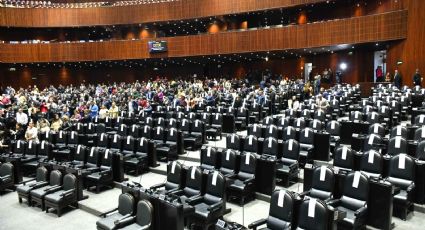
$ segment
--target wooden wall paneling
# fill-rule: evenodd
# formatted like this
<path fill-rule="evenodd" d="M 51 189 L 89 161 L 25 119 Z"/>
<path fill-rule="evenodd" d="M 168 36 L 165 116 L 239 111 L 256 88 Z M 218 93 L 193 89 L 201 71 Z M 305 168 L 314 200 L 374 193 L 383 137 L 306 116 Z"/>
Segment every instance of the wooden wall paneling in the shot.
<path fill-rule="evenodd" d="M 21 62 L 60 62 L 83 61 L 138 59 L 161 57 L 173 57 L 209 55 L 224 53 L 238 53 L 275 50 L 296 49 L 344 44 L 353 44 L 384 41 L 401 39 L 406 37 L 407 18 L 407 10 L 388 13 L 334 21 L 276 28 L 263 29 L 188 36 L 171 37 L 160 39 L 168 41 L 169 52 L 162 54 L 149 55 L 147 43 L 150 39 L 145 39 L 130 41 L 122 40 L 98 42 L 72 43 L 28 44 L 0 44 L 0 62 L 8 63 Z M 199 40 L 200 50 L 189 48 Z M 401 20 L 393 21 L 393 17 Z M 283 40 L 282 44 L 277 42 Z"/>

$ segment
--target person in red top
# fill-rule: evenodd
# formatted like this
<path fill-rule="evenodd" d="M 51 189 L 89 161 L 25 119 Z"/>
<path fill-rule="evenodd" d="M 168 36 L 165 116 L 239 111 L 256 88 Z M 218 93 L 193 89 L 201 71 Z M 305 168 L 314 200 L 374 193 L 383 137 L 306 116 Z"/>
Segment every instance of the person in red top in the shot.
<path fill-rule="evenodd" d="M 40 109 L 41 113 L 47 113 L 48 112 L 48 108 L 45 101 L 44 100 L 40 106 Z"/>

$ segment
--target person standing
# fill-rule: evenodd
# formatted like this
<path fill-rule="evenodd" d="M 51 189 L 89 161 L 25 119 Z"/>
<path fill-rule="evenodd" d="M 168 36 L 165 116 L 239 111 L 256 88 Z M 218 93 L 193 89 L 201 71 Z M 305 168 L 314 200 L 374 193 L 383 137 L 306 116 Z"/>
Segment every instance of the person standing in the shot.
<path fill-rule="evenodd" d="M 22 108 L 19 108 L 18 113 L 16 113 L 16 122 L 20 124 L 25 127 L 27 125 L 28 121 L 28 115 L 25 113 L 24 113 Z"/>
<path fill-rule="evenodd" d="M 421 83 L 423 79 L 419 72 L 419 69 L 416 69 L 416 71 L 413 77 L 413 82 L 414 86 L 421 86 Z"/>
<path fill-rule="evenodd" d="M 384 74 L 382 70 L 382 67 L 380 66 L 378 66 L 376 70 L 376 82 L 383 82 L 384 80 Z"/>
<path fill-rule="evenodd" d="M 394 85 L 398 88 L 400 88 L 402 84 L 402 77 L 398 70 L 395 70 L 394 77 Z"/>

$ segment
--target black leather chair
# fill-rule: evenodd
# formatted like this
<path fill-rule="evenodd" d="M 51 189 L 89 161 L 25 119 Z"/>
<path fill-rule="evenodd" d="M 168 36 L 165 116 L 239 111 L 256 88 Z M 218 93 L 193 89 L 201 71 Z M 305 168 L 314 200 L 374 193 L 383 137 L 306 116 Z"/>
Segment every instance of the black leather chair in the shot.
<path fill-rule="evenodd" d="M 204 143 L 206 139 L 205 132 L 205 125 L 203 121 L 197 119 L 193 122 L 189 123 L 190 125 L 190 134 L 185 136 L 185 140 L 191 148 L 193 150 L 199 148 Z"/>
<path fill-rule="evenodd" d="M 216 223 L 219 218 L 222 217 L 226 209 L 225 181 L 224 176 L 217 171 L 209 173 L 205 194 L 194 199 L 192 199 L 187 203 L 195 208 L 195 212 L 189 218 L 188 222 L 205 230 L 209 229 L 210 226 Z"/>
<path fill-rule="evenodd" d="M 369 181 L 368 177 L 364 174 L 357 171 L 349 173 L 344 180 L 344 184 L 341 199 L 332 200 L 328 203 L 335 208 L 346 213 L 346 217 L 338 222 L 338 229 L 364 229 L 365 227 L 367 216 L 367 207 L 369 192 Z"/>
<path fill-rule="evenodd" d="M 383 125 L 381 124 L 376 123 L 371 125 L 370 125 L 368 130 L 368 134 L 374 134 L 378 136 L 383 137 L 385 136 L 385 129 Z"/>
<path fill-rule="evenodd" d="M 135 124 L 132 124 L 129 129 L 128 134 L 129 135 L 135 138 L 139 138 L 140 136 L 140 129 L 139 125 Z"/>
<path fill-rule="evenodd" d="M 279 135 L 277 126 L 272 124 L 272 125 L 267 126 L 265 130 L 264 137 L 264 138 L 268 138 L 271 137 L 277 139 L 279 139 Z"/>
<path fill-rule="evenodd" d="M 283 190 L 276 190 L 272 193 L 270 202 L 269 215 L 267 218 L 258 220 L 248 225 L 248 228 L 256 230 L 263 225 L 267 226 L 264 228 L 259 228 L 262 230 L 289 230 L 293 229 L 292 223 L 294 222 L 294 209 L 296 201 L 295 195 L 292 192 Z"/>
<path fill-rule="evenodd" d="M 122 222 L 131 217 L 134 213 L 136 202 L 135 198 L 131 195 L 127 193 L 124 193 L 119 195 L 118 202 L 118 208 L 113 210 L 113 211 L 106 213 L 105 213 L 101 216 L 105 217 L 101 219 L 96 222 L 97 229 L 100 230 L 113 230 L 119 227 Z"/>
<path fill-rule="evenodd" d="M 212 116 L 211 126 L 207 126 L 206 135 L 209 138 L 216 140 L 216 139 L 218 136 L 221 141 L 222 135 L 221 137 L 222 132 L 223 118 L 222 114 L 218 113 L 217 113 Z"/>
<path fill-rule="evenodd" d="M 311 162 L 313 160 L 314 142 L 314 131 L 310 128 L 306 128 L 300 131 L 299 143 L 300 149 L 300 151 L 299 156 L 300 154 L 300 164 L 302 167 L 307 163 Z"/>
<path fill-rule="evenodd" d="M 425 140 L 425 126 L 422 126 L 418 128 L 415 131 L 414 135 L 414 139 L 415 141 L 420 142 L 424 140 Z"/>
<path fill-rule="evenodd" d="M 237 174 L 230 178 L 230 182 L 227 188 L 228 196 L 230 198 L 236 198 L 240 200 L 240 205 L 244 205 L 246 201 L 255 200 L 255 176 L 257 164 L 257 160 L 255 154 L 247 153 L 243 155 L 242 154 L 241 158 L 239 170 Z"/>
<path fill-rule="evenodd" d="M 128 134 L 128 126 L 125 124 L 120 124 L 118 128 L 117 134 L 121 136 L 127 136 Z"/>
<path fill-rule="evenodd" d="M 87 149 L 86 147 L 82 145 L 78 145 L 77 147 L 72 150 L 73 154 L 72 160 L 70 163 L 71 165 L 76 167 L 79 168 L 83 168 L 87 161 Z"/>
<path fill-rule="evenodd" d="M 141 229 L 145 230 L 149 230 L 154 229 L 153 222 L 153 214 L 154 212 L 152 204 L 148 201 L 146 200 L 142 200 L 137 203 L 137 207 L 136 216 L 132 216 L 119 222 L 118 223 L 117 229 L 128 230 Z"/>
<path fill-rule="evenodd" d="M 363 173 L 370 177 L 378 179 L 382 177 L 383 173 L 383 159 L 382 155 L 378 152 L 374 150 L 370 150 L 368 151 L 363 153 L 361 157 L 360 162 L 359 170 Z"/>
<path fill-rule="evenodd" d="M 91 174 L 86 176 L 85 179 L 86 187 L 89 188 L 92 186 L 95 186 L 96 192 L 99 193 L 101 187 L 111 187 L 113 180 L 112 159 L 112 155 L 108 149 L 105 152 L 101 153 L 99 153 L 100 157 L 99 162 L 100 160 L 100 164 L 97 170 L 92 170 Z"/>
<path fill-rule="evenodd" d="M 296 230 L 320 230 L 329 229 L 328 225 L 329 223 L 328 219 L 329 213 L 328 206 L 323 201 L 312 198 L 304 200 L 301 204 L 299 208 L 298 217 L 298 225 Z M 314 208 L 309 207 L 315 207 Z"/>
<path fill-rule="evenodd" d="M 97 135 L 96 146 L 101 149 L 105 149 L 109 148 L 109 135 L 108 135 L 105 133 L 101 133 Z"/>
<path fill-rule="evenodd" d="M 257 137 L 250 135 L 246 137 L 245 136 L 243 147 L 243 152 L 246 153 L 257 153 L 258 151 L 258 141 Z"/>
<path fill-rule="evenodd" d="M 386 181 L 388 181 L 400 190 L 399 192 L 395 194 L 393 202 L 394 206 L 394 213 L 399 215 L 401 219 L 406 220 L 408 213 L 409 212 L 414 210 L 413 202 L 414 202 L 413 198 L 415 186 L 415 172 L 416 168 L 414 159 L 406 154 L 398 154 L 400 155 L 393 156 L 390 161 L 389 172 Z"/>
<path fill-rule="evenodd" d="M 236 134 L 229 134 L 231 135 L 227 135 L 226 140 L 226 147 L 227 149 L 231 149 L 236 151 L 240 151 L 241 150 L 241 146 L 240 137 Z"/>
<path fill-rule="evenodd" d="M 288 117 L 281 117 L 278 121 L 277 125 L 279 126 L 277 127 L 284 129 L 289 126 L 290 126 L 290 118 Z"/>
<path fill-rule="evenodd" d="M 324 126 L 323 122 L 317 119 L 313 119 L 311 122 L 310 120 L 309 127 L 312 129 L 317 132 L 322 130 L 324 127 Z"/>
<path fill-rule="evenodd" d="M 392 156 L 397 155 L 401 153 L 407 153 L 407 143 L 406 139 L 405 139 L 400 136 L 395 136 L 389 140 L 387 154 L 391 155 Z"/>
<path fill-rule="evenodd" d="M 167 193 L 171 192 L 176 191 L 182 188 L 183 177 L 182 168 L 182 164 L 177 161 L 172 161 L 174 162 L 169 162 L 167 166 L 167 179 L 165 183 L 161 183 L 153 186 L 150 188 L 156 190 L 164 186 L 164 190 L 162 190 L 162 193 Z"/>
<path fill-rule="evenodd" d="M 262 126 L 259 124 L 252 124 L 254 125 L 250 125 L 248 131 L 248 135 L 254 135 L 252 136 L 262 137 Z"/>
<path fill-rule="evenodd" d="M 276 139 L 272 137 L 268 137 L 267 139 L 264 139 L 262 153 L 263 154 L 277 157 L 279 153 L 278 150 L 278 143 L 277 139 Z"/>
<path fill-rule="evenodd" d="M 294 139 L 294 141 L 297 137 L 296 129 L 295 128 L 291 126 L 288 126 L 284 128 L 282 134 L 282 139 L 285 141 L 292 139 Z"/>
<path fill-rule="evenodd" d="M 281 159 L 279 159 L 277 166 L 276 173 L 276 177 L 279 178 L 286 187 L 289 186 L 290 181 L 294 179 L 298 179 L 299 167 L 298 158 L 299 160 L 299 145 L 297 141 L 292 139 L 285 141 L 283 145 L 283 150 Z"/>
<path fill-rule="evenodd" d="M 123 155 L 123 159 L 124 161 L 129 159 L 134 155 L 136 148 L 136 139 L 132 136 L 126 136 L 123 140 L 122 149 L 121 154 Z"/>
<path fill-rule="evenodd" d="M 354 169 L 354 150 L 346 146 L 340 146 L 335 150 L 334 157 L 333 165 L 334 167 L 340 169 L 338 170 L 351 171 Z"/>
<path fill-rule="evenodd" d="M 124 161 L 124 168 L 127 173 L 133 171 L 137 177 L 143 170 L 148 170 L 149 166 L 149 153 L 150 155 L 149 141 L 143 137 L 138 139 L 136 148 L 136 152 L 134 154 Z"/>
<path fill-rule="evenodd" d="M 17 194 L 18 192 L 18 197 L 19 203 L 22 203 L 22 199 L 26 199 L 30 205 L 31 201 L 31 197 L 30 194 L 31 190 L 39 188 L 47 185 L 48 183 L 49 176 L 48 174 L 48 170 L 44 167 L 38 167 L 36 171 L 36 175 L 35 180 L 31 181 L 24 182 L 24 183 L 16 188 Z"/>
<path fill-rule="evenodd" d="M 112 134 L 111 136 L 110 134 L 109 147 L 110 151 L 114 153 L 121 153 L 123 148 L 123 137 L 118 134 Z"/>
<path fill-rule="evenodd" d="M 333 120 L 329 122 L 327 122 L 326 127 L 326 132 L 329 133 L 330 137 L 330 144 L 331 152 L 334 153 L 336 149 L 339 145 L 341 133 L 341 124 L 337 121 Z"/>
<path fill-rule="evenodd" d="M 193 199 L 201 195 L 202 188 L 203 184 L 203 176 L 202 172 L 200 168 L 195 166 L 192 166 L 188 169 L 185 182 L 185 187 L 181 189 L 173 191 L 169 194 L 172 194 L 179 197 L 179 199 L 184 205 L 184 210 L 185 214 L 186 214 L 192 210 L 193 210 L 192 207 L 187 205 L 187 201 L 188 202 Z"/>
<path fill-rule="evenodd" d="M 182 152 L 180 151 L 179 150 L 180 144 L 183 144 L 183 141 L 179 140 L 178 130 L 174 128 L 170 128 L 172 129 L 169 129 L 166 136 L 165 137 L 165 142 L 162 144 L 157 144 L 157 148 L 156 148 L 159 155 L 161 156 L 162 160 L 168 161 L 172 160 L 176 160 L 178 158 L 178 154 Z"/>
<path fill-rule="evenodd" d="M 408 131 L 406 127 L 401 125 L 398 125 L 396 126 L 391 129 L 390 136 L 391 138 L 399 136 L 405 139 L 409 138 L 408 137 Z"/>
<path fill-rule="evenodd" d="M 307 196 L 309 197 L 318 199 L 326 202 L 327 201 L 331 200 L 333 198 L 335 183 L 335 176 L 333 170 L 325 166 L 320 166 L 322 167 L 316 167 L 313 172 L 312 182 L 312 186 L 309 190 L 302 193 L 301 196 Z"/>
<path fill-rule="evenodd" d="M 213 147 L 207 146 L 203 146 L 201 149 L 201 155 L 200 164 L 201 162 L 200 168 L 203 170 L 214 170 L 215 168 L 218 164 L 218 155 L 216 149 Z"/>
<path fill-rule="evenodd" d="M 15 179 L 14 166 L 10 163 L 5 163 L 1 165 L 0 166 L 0 192 L 2 192 L 7 189 L 13 189 L 14 187 L 14 177 Z"/>
<path fill-rule="evenodd" d="M 60 217 L 62 212 L 62 209 L 70 205 L 74 205 L 74 207 L 78 207 L 77 190 L 77 179 L 75 175 L 71 174 L 66 174 L 63 179 L 63 186 L 53 192 L 45 196 L 45 202 L 46 212 L 50 211 L 49 210 L 49 207 L 57 210 L 57 214 L 59 218 Z"/>
<path fill-rule="evenodd" d="M 422 140 L 422 141 L 418 143 L 418 145 L 416 149 L 415 157 L 419 160 L 421 161 L 425 161 L 425 140 Z"/>
<path fill-rule="evenodd" d="M 293 123 L 293 125 L 296 129 L 301 130 L 305 128 L 306 126 L 306 122 L 304 118 L 300 117 L 301 118 L 296 118 Z"/>
<path fill-rule="evenodd" d="M 234 176 L 232 175 L 236 174 L 236 163 L 237 165 L 236 159 L 236 155 L 235 151 L 231 149 L 227 149 L 227 150 L 222 152 L 221 158 L 221 162 L 219 170 L 226 178 L 229 177 Z"/>
<path fill-rule="evenodd" d="M 30 193 L 31 198 L 30 205 L 31 207 L 35 202 L 35 204 L 40 205 L 43 211 L 45 210 L 44 197 L 49 194 L 56 191 L 56 189 L 60 188 L 62 184 L 62 173 L 58 170 L 52 170 L 50 174 L 49 180 L 49 184 L 36 189 L 31 190 Z"/>
<path fill-rule="evenodd" d="M 370 150 L 374 150 L 379 151 L 382 147 L 382 137 L 375 134 L 370 134 L 366 136 L 363 146 L 363 149 L 361 149 L 365 152 Z"/>
<path fill-rule="evenodd" d="M 147 139 L 151 139 L 152 137 L 152 130 L 151 126 L 147 125 L 144 125 L 141 129 L 141 137 L 143 137 Z M 149 116 L 148 118 L 150 118 Z"/>

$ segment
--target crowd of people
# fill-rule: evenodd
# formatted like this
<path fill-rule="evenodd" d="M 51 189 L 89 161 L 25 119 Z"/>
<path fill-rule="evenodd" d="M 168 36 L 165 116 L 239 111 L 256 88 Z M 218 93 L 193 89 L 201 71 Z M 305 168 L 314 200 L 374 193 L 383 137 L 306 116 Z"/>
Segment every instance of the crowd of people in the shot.
<path fill-rule="evenodd" d="M 109 117 L 114 118 L 118 117 L 121 111 L 137 113 L 141 111 L 151 112 L 153 103 L 165 106 L 172 106 L 193 107 L 199 103 L 214 106 L 219 101 L 228 100 L 236 108 L 243 106 L 244 100 L 255 100 L 259 105 L 263 105 L 267 100 L 273 100 L 276 93 L 284 92 L 290 89 L 302 94 L 303 99 L 311 96 L 313 91 L 309 83 L 304 84 L 302 80 L 291 80 L 275 76 L 264 78 L 259 86 L 250 83 L 248 79 L 216 79 L 168 80 L 159 78 L 154 80 L 127 83 L 99 84 L 82 84 L 78 86 L 70 85 L 66 86 L 60 85 L 58 87 L 50 86 L 44 89 L 39 89 L 36 85 L 17 89 L 9 86 L 1 90 L 0 103 L 0 148 L 5 148 L 12 139 L 20 139 L 38 141 L 38 133 L 49 131 L 56 132 L 70 127 L 73 122 L 86 122 L 97 116 L 101 118 Z"/>

